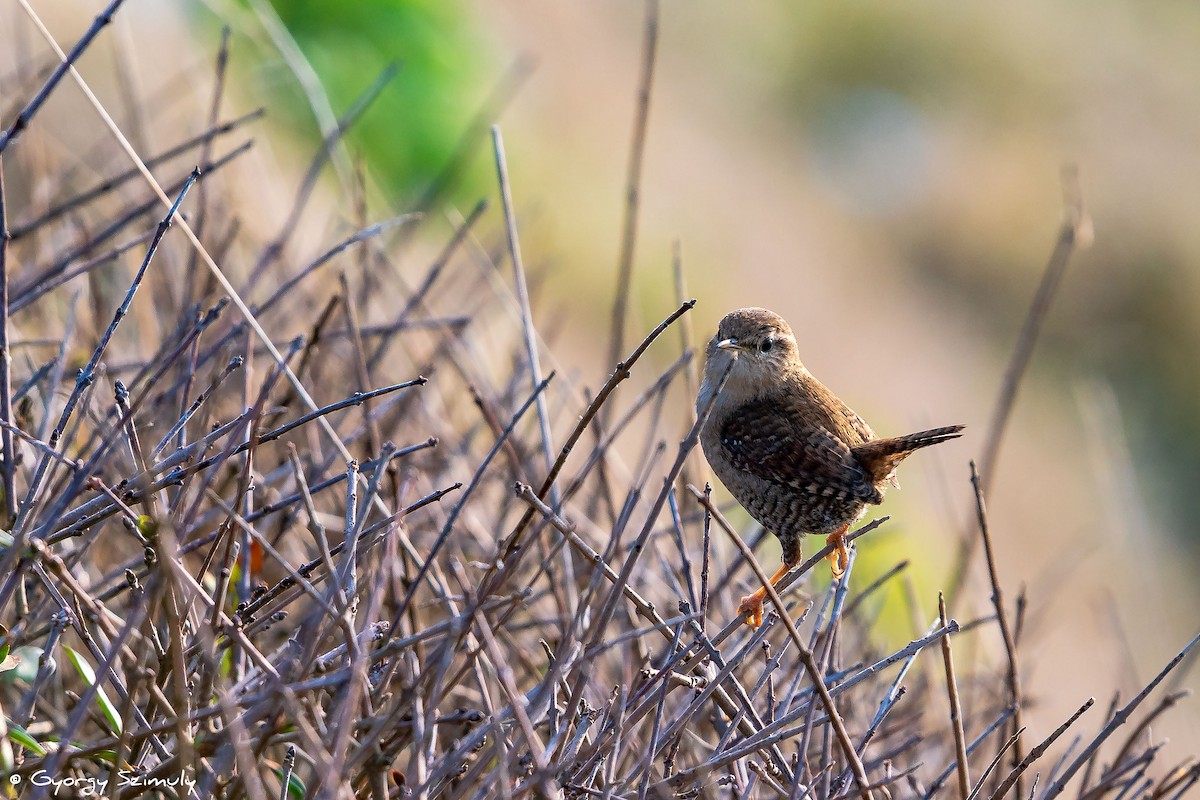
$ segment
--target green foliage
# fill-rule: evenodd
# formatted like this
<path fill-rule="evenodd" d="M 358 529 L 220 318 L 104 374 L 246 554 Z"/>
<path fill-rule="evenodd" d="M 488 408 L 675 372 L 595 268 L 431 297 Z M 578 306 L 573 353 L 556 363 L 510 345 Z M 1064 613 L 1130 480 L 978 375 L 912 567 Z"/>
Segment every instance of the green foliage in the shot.
<path fill-rule="evenodd" d="M 307 795 L 307 789 L 305 784 L 302 779 L 293 772 L 288 776 L 287 791 L 288 796 L 297 800 L 303 800 Z M 277 777 L 282 781 L 284 777 L 284 771 L 280 768 L 276 768 L 274 771 Z"/>
<path fill-rule="evenodd" d="M 94 669 L 84 656 L 73 649 L 64 645 L 63 650 L 81 678 L 90 685 L 96 685 L 95 699 L 98 707 L 113 733 L 120 733 L 122 729 L 121 718 L 119 713 L 102 686 L 98 685 Z"/>
<path fill-rule="evenodd" d="M 39 756 L 46 755 L 47 750 L 21 726 L 6 718 L 5 724 L 7 727 L 7 738 L 13 742 L 21 746 L 27 750 Z"/>
<path fill-rule="evenodd" d="M 351 3 L 331 3 L 314 0 L 273 0 L 274 7 L 320 78 L 336 112 L 341 114 L 390 63 L 400 64 L 399 74 L 347 136 L 375 175 L 402 198 L 416 198 L 448 164 L 457 145 L 490 87 L 483 71 L 487 61 L 479 36 L 472 29 L 463 4 L 457 0 L 361 0 Z M 310 120 L 307 110 L 295 103 L 283 113 Z"/>

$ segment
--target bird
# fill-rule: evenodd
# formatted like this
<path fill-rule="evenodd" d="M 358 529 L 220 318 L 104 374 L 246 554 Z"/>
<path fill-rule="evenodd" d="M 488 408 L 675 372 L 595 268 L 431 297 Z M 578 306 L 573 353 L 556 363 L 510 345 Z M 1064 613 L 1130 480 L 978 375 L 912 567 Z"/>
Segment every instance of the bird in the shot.
<path fill-rule="evenodd" d="M 770 580 L 772 587 L 800 561 L 803 535 L 826 534 L 834 578 L 841 578 L 850 561 L 845 539 L 849 527 L 864 516 L 868 505 L 879 505 L 899 463 L 914 451 L 959 437 L 965 425 L 942 427 L 893 438 L 879 438 L 869 425 L 807 370 L 799 356 L 796 339 L 785 318 L 764 308 L 742 308 L 725 315 L 707 346 L 704 376 L 695 401 L 699 419 L 708 411 L 700 430 L 700 445 L 715 474 L 745 510 L 781 541 L 783 564 Z M 762 624 L 765 586 L 741 599 L 737 612 L 754 628 Z"/>

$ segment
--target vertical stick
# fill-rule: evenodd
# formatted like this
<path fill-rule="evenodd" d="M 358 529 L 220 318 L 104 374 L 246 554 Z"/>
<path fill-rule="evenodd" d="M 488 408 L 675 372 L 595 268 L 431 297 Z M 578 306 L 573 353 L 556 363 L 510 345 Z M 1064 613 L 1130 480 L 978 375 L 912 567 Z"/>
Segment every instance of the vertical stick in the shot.
<path fill-rule="evenodd" d="M 1041 281 L 1023 323 L 1005 372 L 984 442 L 981 462 L 982 492 L 986 495 L 990 490 L 1005 432 L 1014 407 L 1021 381 L 1029 365 L 1041 329 L 1060 286 L 1071 256 L 1077 248 L 1086 247 L 1090 242 L 1092 233 L 1091 222 L 1083 206 L 1077 171 L 1073 166 L 1066 166 L 1062 171 L 1063 194 L 1063 217 L 1055 244 L 1043 273 Z M 968 534 L 961 545 L 950 586 L 947 592 L 953 602 L 965 582 L 977 540 Z"/>
<path fill-rule="evenodd" d="M 990 421 L 982 459 L 983 489 L 985 493 L 989 490 L 1006 427 L 1015 403 L 1020 382 L 1030 362 L 1037 339 L 1061 282 L 1071 256 L 1078 245 L 1086 246 L 1090 240 L 1090 222 L 1083 209 L 1077 171 L 1073 166 L 1064 167 L 1062 176 L 1064 199 L 1063 219 L 1055 245 L 1034 298 L 1024 321 L 1004 376 L 997 402 Z"/>
<path fill-rule="evenodd" d="M 728 523 L 711 504 L 711 500 L 690 486 L 692 492 L 741 553 L 766 590 L 766 596 L 774 606 L 789 635 L 795 644 L 802 663 L 827 715 L 835 736 L 851 769 L 861 797 L 865 800 L 873 800 L 873 796 L 863 763 L 849 736 L 842 718 L 832 698 L 812 651 L 800 635 L 776 588 L 741 537 Z M 738 623 L 743 619 L 739 616 Z"/>
<path fill-rule="evenodd" d="M 491 129 L 498 179 L 502 202 L 510 254 L 514 271 L 514 282 L 522 316 L 526 353 L 533 388 L 537 390 L 543 380 L 524 267 L 521 255 L 505 152 L 499 125 L 493 125 Z M 547 476 L 553 471 L 554 460 L 552 439 L 546 399 L 544 393 L 536 391 L 536 409 L 542 440 L 542 451 Z M 561 552 L 564 571 L 564 585 L 568 591 L 568 616 L 573 615 L 575 607 L 573 588 L 575 584 L 572 555 L 564 548 Z M 550 485 L 551 506 L 557 508 L 559 504 L 558 486 Z"/>
<path fill-rule="evenodd" d="M 958 781 L 961 800 L 966 800 L 971 790 L 960 701 L 949 636 L 941 638 L 941 647 L 945 669 L 950 707 L 950 717 L 955 741 Z M 948 620 L 944 595 L 940 591 L 938 599 L 940 623 L 943 628 L 948 625 Z"/>
<path fill-rule="evenodd" d="M 509 248 L 514 271 L 514 283 L 522 317 L 526 354 L 531 375 L 531 384 L 535 389 L 542 381 L 542 371 L 533 321 L 524 266 L 521 254 L 503 140 L 499 126 L 494 124 L 491 129 L 498 179 L 502 202 Z M 543 441 L 543 453 L 547 472 L 553 466 L 552 443 L 546 401 L 540 392 L 535 403 Z M 553 505 L 557 504 L 557 487 L 551 486 Z"/>
<path fill-rule="evenodd" d="M 641 78 L 638 93 L 638 102 L 633 131 L 627 174 L 626 202 L 618 267 L 618 280 L 613 312 L 609 363 L 617 363 L 623 352 L 623 341 L 637 232 L 640 184 L 658 38 L 659 12 L 659 0 L 646 0 L 646 16 Z"/>
<path fill-rule="evenodd" d="M 3 527 L 9 530 L 16 516 L 14 449 L 12 431 L 9 426 L 13 423 L 11 397 L 11 356 L 9 342 L 9 302 L 8 257 L 10 235 L 8 227 L 3 162 L 4 155 L 0 154 L 0 419 L 5 423 L 0 434 L 0 447 L 3 459 Z"/>
<path fill-rule="evenodd" d="M 977 518 L 984 547 L 987 566 L 992 589 L 992 599 L 1008 660 L 1007 680 L 1013 709 L 1012 727 L 1015 732 L 1022 730 L 1022 692 L 1017 662 L 1015 641 L 1005 608 L 996 565 L 993 546 L 987 521 L 986 506 L 980 477 L 973 460 L 970 467 L 976 502 Z M 1023 743 L 1018 736 L 1012 748 L 1014 769 L 1018 767 L 1024 757 Z M 1025 796 L 1022 776 L 1018 775 L 1015 794 L 1019 797 Z"/>

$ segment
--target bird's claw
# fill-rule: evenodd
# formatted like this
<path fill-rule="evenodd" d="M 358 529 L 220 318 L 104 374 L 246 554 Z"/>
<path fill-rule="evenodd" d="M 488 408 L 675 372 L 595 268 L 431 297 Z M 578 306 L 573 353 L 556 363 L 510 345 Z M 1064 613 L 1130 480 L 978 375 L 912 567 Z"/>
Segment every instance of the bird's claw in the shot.
<path fill-rule="evenodd" d="M 832 574 L 835 579 L 839 579 L 844 575 L 849 563 L 849 553 L 846 546 L 845 529 L 829 535 L 826 540 L 826 544 L 835 548 L 826 557 L 831 563 Z"/>
<path fill-rule="evenodd" d="M 759 627 L 763 621 L 763 598 L 762 593 L 756 592 L 757 593 L 742 597 L 738 607 L 738 612 L 739 616 L 745 617 L 747 624 L 754 628 Z"/>

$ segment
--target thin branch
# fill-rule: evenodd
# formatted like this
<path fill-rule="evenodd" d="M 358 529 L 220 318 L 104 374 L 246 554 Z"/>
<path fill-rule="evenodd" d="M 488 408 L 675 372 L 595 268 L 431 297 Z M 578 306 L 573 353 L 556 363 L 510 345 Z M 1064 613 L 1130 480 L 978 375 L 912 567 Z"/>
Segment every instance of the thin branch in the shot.
<path fill-rule="evenodd" d="M 1089 698 L 1073 715 L 1046 738 L 1031 750 L 996 789 L 991 796 L 990 800 L 1001 800 L 1016 782 L 1018 776 L 1043 755 L 1050 746 L 1094 704 L 1094 698 Z"/>
<path fill-rule="evenodd" d="M 497 174 L 503 209 L 508 247 L 514 273 L 514 284 L 521 314 L 526 359 L 531 382 L 535 388 L 542 380 L 542 372 L 524 265 L 521 253 L 514 207 L 502 135 L 498 125 L 493 125 L 491 129 Z M 542 442 L 542 449 L 547 473 L 553 468 L 552 437 L 545 397 L 538 391 L 536 407 Z M 558 506 L 557 490 L 551 486 L 552 505 Z"/>
<path fill-rule="evenodd" d="M 297 394 L 311 411 L 316 411 L 318 406 L 303 384 L 286 363 L 283 356 L 234 287 L 184 219 L 178 218 L 179 227 L 199 254 L 206 267 L 258 338 L 267 348 L 274 362 L 280 367 Z M 171 207 L 171 201 L 102 104 L 76 70 L 72 66 L 69 71 L 89 102 L 164 206 Z M 28 4 L 27 0 L 20 0 L 22 8 L 46 41 L 63 61 L 67 58 L 42 21 Z M 319 427 L 342 457 L 348 460 L 354 458 L 326 418 L 322 417 L 317 421 Z M 385 505 L 378 496 L 373 504 L 383 513 L 388 513 Z"/>
<path fill-rule="evenodd" d="M 16 119 L 8 129 L 0 133 L 0 155 L 6 150 L 9 144 L 16 140 L 26 128 L 64 76 L 104 27 L 108 25 L 124 0 L 113 0 L 96 18 L 68 54 L 62 55 L 60 61 L 43 86 L 18 115 Z M 27 8 L 27 0 L 18 1 Z"/>
<path fill-rule="evenodd" d="M 16 469 L 13 436 L 10 426 L 13 421 L 12 392 L 12 361 L 9 334 L 9 243 L 11 238 L 8 226 L 3 154 L 0 152 L 0 419 L 4 426 L 0 436 L 0 455 L 3 459 L 2 489 L 3 493 L 3 518 L 1 528 L 10 529 L 17 515 L 15 480 Z"/>
<path fill-rule="evenodd" d="M 127 314 L 129 308 L 162 239 L 190 188 L 199 177 L 199 170 L 194 170 L 166 216 L 160 223 L 139 269 L 123 301 L 116 311 L 113 319 L 102 335 L 88 363 L 78 374 L 73 392 L 69 397 L 56 425 L 51 432 L 48 442 L 51 448 L 57 448 L 64 431 L 83 393 L 94 381 L 95 372 L 117 328 Z M 14 527 L 18 542 L 28 529 L 35 500 L 40 492 L 51 459 L 45 454 L 40 461 L 28 489 L 25 503 Z"/>
<path fill-rule="evenodd" d="M 1088 246 L 1092 236 L 1091 221 L 1084 208 L 1077 170 L 1071 165 L 1062 170 L 1063 196 L 1063 217 L 1055 244 L 1015 345 L 1003 378 L 984 443 L 981 472 L 984 478 L 983 489 L 985 494 L 990 490 L 1005 432 L 1014 407 L 1021 381 L 1031 360 L 1038 336 L 1060 285 L 1070 258 L 1078 246 Z M 977 539 L 968 535 L 961 546 L 948 595 L 952 601 L 957 598 L 973 557 Z"/>
<path fill-rule="evenodd" d="M 413 596 L 441 548 L 448 538 L 460 513 L 478 486 L 488 466 L 508 441 L 520 420 L 537 399 L 543 396 L 544 391 L 554 377 L 553 372 L 537 385 L 526 400 L 513 416 L 509 423 L 497 438 L 485 456 L 479 463 L 472 477 L 448 516 L 437 539 L 427 553 L 404 599 L 397 608 L 397 615 L 403 612 L 411 601 Z"/>
<path fill-rule="evenodd" d="M 950 709 L 950 719 L 954 735 L 957 771 L 960 797 L 964 800 L 971 794 L 971 784 L 969 774 L 961 706 L 950 641 L 949 636 L 941 639 L 941 647 L 946 677 Z M 938 602 L 940 623 L 945 627 L 948 623 L 945 600 L 943 594 L 939 592 Z"/>
<path fill-rule="evenodd" d="M 1051 800 L 1060 794 L 1077 771 L 1081 768 L 1116 729 L 1126 722 L 1133 712 L 1171 671 L 1180 663 L 1200 640 L 1200 634 L 1196 634 L 1179 652 L 1131 701 L 1119 710 L 1085 749 L 1047 790 L 1042 800 Z"/>
<path fill-rule="evenodd" d="M 772 584 L 768 576 L 741 537 L 711 503 L 711 499 L 694 487 L 689 487 L 695 497 L 713 517 L 742 554 L 761 582 L 797 649 L 805 669 L 822 703 L 844 755 L 852 770 L 863 800 L 871 800 L 872 792 L 862 762 L 826 685 L 812 652 L 805 641 L 799 634 L 783 601 Z"/>
<path fill-rule="evenodd" d="M 1012 726 L 1014 730 L 1023 729 L 1022 720 L 1023 697 L 1014 636 L 1009 621 L 998 574 L 993 544 L 990 534 L 983 488 L 974 461 L 970 463 L 971 481 L 974 491 L 977 521 L 984 548 L 987 567 L 992 590 L 991 596 L 1007 657 L 1007 681 L 1011 705 L 1014 710 Z M 1018 736 L 1013 746 L 1013 768 L 1018 767 L 1024 757 L 1023 746 Z M 1025 796 L 1021 773 L 1017 773 L 1016 792 L 1018 797 Z"/>
<path fill-rule="evenodd" d="M 1056 242 L 1018 337 L 1008 364 L 986 436 L 981 465 L 985 492 L 990 488 L 1005 431 L 1013 410 L 1021 380 L 1029 364 L 1040 332 L 1057 292 L 1070 259 L 1077 247 L 1089 245 L 1092 233 L 1090 220 L 1083 205 L 1077 170 L 1074 166 L 1066 166 L 1062 172 L 1063 194 L 1063 217 Z"/>
<path fill-rule="evenodd" d="M 979 794 L 987 778 L 992 774 L 1003 758 L 1006 753 L 1015 746 L 1025 728 L 1020 728 L 1013 733 L 1005 742 L 998 751 L 993 759 L 984 770 L 977 784 L 968 796 L 966 800 L 974 800 Z"/>
<path fill-rule="evenodd" d="M 574 430 L 567 438 L 548 474 L 536 494 L 539 499 L 545 500 L 571 452 L 598 412 L 618 385 L 631 376 L 631 368 L 655 339 L 659 336 L 676 320 L 695 306 L 695 300 L 689 300 L 678 308 L 645 337 L 639 345 L 624 361 L 617 364 L 615 370 L 586 408 Z M 522 517 L 513 531 L 507 538 L 502 549 L 499 563 L 507 564 L 512 553 L 520 546 L 525 529 L 532 520 L 535 512 L 531 507 Z M 494 584 L 486 580 L 481 583 L 480 596 L 485 596 L 493 590 Z"/>
<path fill-rule="evenodd" d="M 397 65 L 389 64 L 351 105 L 350 109 L 338 120 L 335 127 L 326 133 L 300 184 L 287 217 L 276 235 L 264 248 L 250 273 L 246 286 L 252 288 L 257 284 L 265 270 L 278 259 L 297 226 L 311 196 L 321 171 L 345 134 L 378 97 L 399 71 Z"/>
<path fill-rule="evenodd" d="M 612 317 L 611 341 L 608 361 L 614 364 L 624 350 L 624 334 L 631 283 L 634 254 L 636 246 L 641 177 L 647 133 L 650 104 L 658 42 L 660 5 L 659 0 L 645 0 L 645 23 L 641 73 L 638 90 L 637 107 L 632 134 L 626 180 L 625 207 L 623 218 L 616 293 Z"/>
<path fill-rule="evenodd" d="M 13 227 L 12 236 L 14 240 L 21 238 L 76 209 L 110 192 L 139 175 L 138 170 L 131 168 L 110 178 L 106 178 L 90 189 L 85 190 L 52 207 L 33 220 Z M 215 139 L 263 116 L 265 111 L 262 107 L 220 125 L 214 125 L 207 130 L 145 160 L 147 167 L 155 167 L 199 146 L 206 148 L 197 162 L 203 164 L 210 160 L 207 151 Z M 210 170 L 201 168 L 206 173 Z"/>

